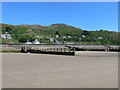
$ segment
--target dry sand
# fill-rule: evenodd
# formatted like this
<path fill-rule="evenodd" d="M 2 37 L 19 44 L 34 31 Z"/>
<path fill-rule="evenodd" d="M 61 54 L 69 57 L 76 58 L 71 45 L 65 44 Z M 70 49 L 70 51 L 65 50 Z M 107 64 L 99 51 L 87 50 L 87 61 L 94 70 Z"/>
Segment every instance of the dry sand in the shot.
<path fill-rule="evenodd" d="M 2 89 L 2 54 L 0 54 L 0 90 Z"/>
<path fill-rule="evenodd" d="M 94 57 L 89 56 L 70 56 L 53 55 L 33 54 L 17 54 L 13 53 L 7 54 L 9 53 L 3 53 L 3 59 L 2 57 L 3 63 L 3 88 L 117 88 L 118 86 L 118 58 L 117 56 L 113 56 L 109 57 L 108 54 L 106 54 L 107 56 L 102 57 L 100 56 L 95 56 L 96 52 L 94 55 Z M 84 51 L 84 55 L 86 54 L 87 55 L 89 53 Z"/>

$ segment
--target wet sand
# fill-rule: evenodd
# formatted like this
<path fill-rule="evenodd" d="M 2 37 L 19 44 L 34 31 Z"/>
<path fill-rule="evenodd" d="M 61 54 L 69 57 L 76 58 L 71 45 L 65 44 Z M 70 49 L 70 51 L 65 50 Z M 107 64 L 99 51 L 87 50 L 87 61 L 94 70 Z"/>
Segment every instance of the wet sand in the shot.
<path fill-rule="evenodd" d="M 3 78 L 2 87 L 5 88 L 117 88 L 118 86 L 118 58 L 117 56 L 113 56 L 109 57 L 108 54 L 106 54 L 107 56 L 102 57 L 100 56 L 95 56 L 96 53 L 92 55 L 94 55 L 94 57 L 90 56 L 84 56 L 88 54 L 88 51 L 87 53 L 85 52 L 83 56 L 76 56 L 49 55 L 37 54 L 32 54 L 10 53 L 4 53 L 2 54 L 3 58 L 2 57 L 3 73 Z"/>

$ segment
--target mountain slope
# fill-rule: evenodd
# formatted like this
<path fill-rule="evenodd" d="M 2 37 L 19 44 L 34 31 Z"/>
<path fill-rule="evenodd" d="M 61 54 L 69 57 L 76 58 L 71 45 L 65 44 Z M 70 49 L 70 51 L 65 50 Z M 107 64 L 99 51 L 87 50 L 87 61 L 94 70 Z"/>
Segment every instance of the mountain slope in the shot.
<path fill-rule="evenodd" d="M 1 23 L 2 27 L 0 30 L 3 34 L 4 33 L 7 31 L 10 33 L 13 38 L 12 40 L 17 42 L 17 43 L 21 42 L 21 39 L 26 39 L 25 42 L 26 40 L 33 41 L 34 39 L 38 39 L 40 42 L 47 43 L 53 43 L 48 40 L 53 37 L 54 41 L 57 40 L 61 42 L 65 42 L 64 41 L 68 42 L 72 42 L 85 43 L 85 42 L 90 43 L 94 42 L 98 44 L 118 44 L 119 40 L 118 35 L 119 32 L 114 32 L 105 30 L 95 31 L 88 31 L 84 30 L 71 26 L 64 24 L 53 24 L 48 26 L 38 25 L 29 25 L 25 24 L 21 25 L 12 25 L 6 24 L 2 24 Z M 57 34 L 59 37 L 58 39 L 56 36 Z M 4 39 L 3 40 L 4 42 Z"/>

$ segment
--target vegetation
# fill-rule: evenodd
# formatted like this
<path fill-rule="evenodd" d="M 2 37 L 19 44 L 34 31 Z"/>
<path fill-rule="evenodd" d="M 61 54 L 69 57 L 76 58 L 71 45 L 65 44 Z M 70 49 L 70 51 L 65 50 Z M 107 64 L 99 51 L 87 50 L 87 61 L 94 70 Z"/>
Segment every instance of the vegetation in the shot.
<path fill-rule="evenodd" d="M 0 50 L 0 53 L 20 53 L 22 51 L 18 50 Z"/>
<path fill-rule="evenodd" d="M 84 30 L 77 28 L 64 24 L 53 24 L 49 26 L 35 25 L 16 25 L 2 24 L 2 29 L 0 30 L 4 35 L 6 32 L 11 34 L 12 38 L 12 40 L 6 39 L 2 39 L 1 43 L 10 42 L 12 41 L 14 44 L 24 43 L 28 41 L 32 42 L 33 41 L 36 39 L 42 43 L 45 43 L 54 44 L 56 40 L 62 42 L 60 43 L 75 42 L 73 43 L 87 44 L 108 45 L 108 44 L 111 45 L 118 45 L 120 43 L 119 39 L 120 39 L 120 37 L 118 37 L 118 35 L 120 32 L 116 32 L 105 30 L 90 31 Z M 48 40 L 51 38 L 54 40 L 52 41 Z M 56 36 L 57 35 L 59 36 Z"/>

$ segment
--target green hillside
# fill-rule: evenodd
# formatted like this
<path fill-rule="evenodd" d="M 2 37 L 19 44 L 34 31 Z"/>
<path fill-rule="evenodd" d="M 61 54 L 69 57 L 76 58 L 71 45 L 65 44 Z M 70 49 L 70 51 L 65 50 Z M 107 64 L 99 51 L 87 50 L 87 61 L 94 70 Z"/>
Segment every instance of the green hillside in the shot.
<path fill-rule="evenodd" d="M 2 27 L 0 30 L 3 33 L 1 34 L 5 34 L 5 32 L 8 32 L 12 37 L 12 39 L 5 39 L 3 38 L 1 43 L 11 42 L 15 44 L 24 43 L 28 41 L 32 42 L 33 41 L 36 39 L 42 43 L 46 43 L 53 44 L 56 42 L 54 41 L 59 41 L 61 43 L 67 43 L 72 42 L 80 44 L 100 44 L 98 45 L 102 44 L 104 45 L 109 44 L 114 45 L 119 44 L 119 40 L 118 36 L 119 32 L 115 32 L 104 30 L 92 31 L 88 31 L 73 27 L 74 26 L 70 26 L 65 24 L 53 24 L 49 26 L 35 25 L 12 25 L 6 24 L 2 24 L 1 23 Z M 52 39 L 51 41 L 49 40 Z"/>

